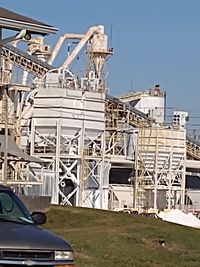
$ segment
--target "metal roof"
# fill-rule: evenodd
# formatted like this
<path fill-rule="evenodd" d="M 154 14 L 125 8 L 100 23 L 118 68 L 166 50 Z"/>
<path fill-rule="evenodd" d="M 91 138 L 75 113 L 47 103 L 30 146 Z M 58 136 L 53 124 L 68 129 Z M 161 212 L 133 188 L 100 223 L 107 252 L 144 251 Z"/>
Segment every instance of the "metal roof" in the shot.
<path fill-rule="evenodd" d="M 40 159 L 29 155 L 23 152 L 18 146 L 12 138 L 11 136 L 8 136 L 8 144 L 7 151 L 8 155 L 15 157 L 20 161 L 31 162 L 35 162 L 40 163 L 45 162 Z M 0 153 L 4 153 L 5 149 L 5 135 L 0 135 Z"/>
<path fill-rule="evenodd" d="M 44 35 L 52 33 L 56 33 L 58 30 L 58 29 L 42 22 L 32 19 L 22 15 L 16 13 L 6 9 L 0 7 L 0 28 L 15 30 L 19 31 L 20 30 L 25 29 L 31 33 L 34 34 L 40 34 Z"/>

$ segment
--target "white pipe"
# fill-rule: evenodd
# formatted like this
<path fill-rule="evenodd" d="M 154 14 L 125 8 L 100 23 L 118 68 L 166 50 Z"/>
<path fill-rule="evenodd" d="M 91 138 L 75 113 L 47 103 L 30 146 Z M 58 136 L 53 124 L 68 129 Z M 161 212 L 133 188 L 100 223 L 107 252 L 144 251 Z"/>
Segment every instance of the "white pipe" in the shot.
<path fill-rule="evenodd" d="M 94 33 L 103 33 L 104 31 L 104 27 L 100 25 L 99 26 L 95 26 L 90 28 L 86 33 L 83 38 L 82 38 L 78 44 L 70 54 L 63 64 L 62 67 L 64 68 L 68 68 L 71 63 L 75 58 L 84 46 L 89 39 L 91 38 Z"/>
<path fill-rule="evenodd" d="M 66 39 L 81 39 L 85 36 L 81 34 L 74 34 L 66 33 L 66 34 L 61 35 L 57 42 L 54 48 L 48 61 L 48 65 L 49 63 L 51 66 L 54 61 L 57 55 L 61 48 L 61 47 Z"/>
<path fill-rule="evenodd" d="M 22 30 L 17 34 L 13 36 L 0 40 L 0 45 L 5 45 L 11 42 L 22 39 L 26 36 L 27 32 L 24 28 L 23 30 Z"/>

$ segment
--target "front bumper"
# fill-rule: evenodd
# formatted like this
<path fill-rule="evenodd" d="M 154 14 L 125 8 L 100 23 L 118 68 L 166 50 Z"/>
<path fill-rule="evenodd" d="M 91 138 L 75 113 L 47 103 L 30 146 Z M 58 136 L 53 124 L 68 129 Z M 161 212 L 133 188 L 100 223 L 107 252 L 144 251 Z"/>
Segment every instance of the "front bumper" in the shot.
<path fill-rule="evenodd" d="M 8 266 L 15 267 L 15 266 L 20 267 L 35 267 L 39 266 L 43 267 L 47 266 L 48 267 L 75 267 L 74 261 L 46 261 L 28 260 L 6 260 L 1 260 L 0 258 L 0 267 Z"/>

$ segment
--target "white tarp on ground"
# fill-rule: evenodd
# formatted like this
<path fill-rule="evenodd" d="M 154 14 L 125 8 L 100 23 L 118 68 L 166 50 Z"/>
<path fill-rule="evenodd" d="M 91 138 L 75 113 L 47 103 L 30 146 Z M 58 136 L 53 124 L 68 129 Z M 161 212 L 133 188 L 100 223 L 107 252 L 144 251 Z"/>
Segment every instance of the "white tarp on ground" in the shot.
<path fill-rule="evenodd" d="M 166 212 L 161 211 L 158 215 L 158 217 L 165 221 L 166 221 L 170 222 L 187 226 L 191 227 L 198 228 L 200 229 L 200 220 L 191 213 L 186 214 L 180 210 L 176 209 L 175 210 L 171 210 Z"/>

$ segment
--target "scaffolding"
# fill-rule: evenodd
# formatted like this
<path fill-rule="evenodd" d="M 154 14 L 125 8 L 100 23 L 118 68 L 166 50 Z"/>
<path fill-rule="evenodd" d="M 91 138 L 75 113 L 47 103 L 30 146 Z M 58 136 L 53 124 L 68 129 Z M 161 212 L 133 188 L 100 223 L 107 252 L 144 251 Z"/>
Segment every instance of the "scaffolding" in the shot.
<path fill-rule="evenodd" d="M 138 174 L 136 184 L 136 197 L 137 201 L 136 206 L 143 209 L 153 207 L 154 209 L 163 208 L 167 208 L 169 209 L 174 208 L 179 205 L 180 207 L 184 205 L 185 193 L 185 175 L 186 167 L 185 169 L 186 151 L 186 129 L 173 129 L 165 128 L 151 127 L 149 128 L 142 128 L 139 130 L 137 163 L 138 167 L 137 172 Z M 164 200 L 163 207 L 159 207 L 159 203 Z M 148 204 L 148 193 L 152 195 L 149 196 L 150 199 Z"/>

